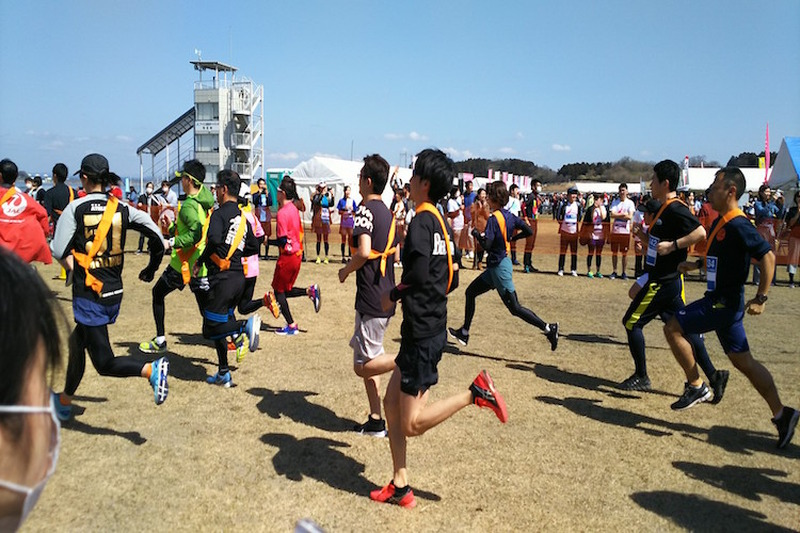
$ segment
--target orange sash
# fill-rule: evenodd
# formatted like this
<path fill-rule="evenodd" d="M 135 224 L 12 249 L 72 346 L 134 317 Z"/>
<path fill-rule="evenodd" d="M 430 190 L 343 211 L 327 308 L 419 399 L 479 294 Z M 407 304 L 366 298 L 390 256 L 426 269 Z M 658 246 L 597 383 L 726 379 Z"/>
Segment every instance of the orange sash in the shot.
<path fill-rule="evenodd" d="M 380 258 L 380 271 L 382 276 L 385 276 L 385 273 L 388 257 L 395 253 L 397 247 L 393 246 L 396 232 L 396 223 L 393 219 L 390 224 L 390 228 L 388 232 L 387 243 L 384 250 L 382 252 L 374 249 L 371 249 L 369 254 L 366 260 L 372 260 Z M 358 248 L 354 246 L 351 246 L 351 253 L 355 254 Z"/>
<path fill-rule="evenodd" d="M 15 195 L 17 191 L 16 190 L 14 186 L 12 186 L 5 193 L 0 201 L 0 205 L 5 204 L 9 199 Z"/>
<path fill-rule="evenodd" d="M 86 274 L 85 285 L 90 288 L 99 295 L 102 291 L 103 283 L 90 273 L 90 265 L 102 246 L 103 242 L 106 238 L 108 231 L 111 227 L 113 218 L 117 210 L 118 200 L 115 196 L 110 196 L 100 221 L 95 231 L 94 237 L 88 254 L 81 253 L 73 250 L 72 253 L 76 262 L 85 270 Z"/>
<path fill-rule="evenodd" d="M 247 224 L 247 220 L 243 213 L 239 209 L 240 215 L 240 224 L 238 228 L 225 258 L 220 258 L 215 252 L 210 256 L 211 260 L 219 267 L 221 271 L 227 271 L 230 267 L 230 259 L 235 251 L 237 249 L 243 238 Z"/>
<path fill-rule="evenodd" d="M 447 228 L 441 215 L 437 209 L 430 202 L 424 202 L 416 207 L 416 213 L 424 212 L 428 212 L 433 214 L 440 224 L 442 228 L 444 241 L 446 246 L 448 266 L 448 281 L 446 293 L 449 293 L 454 273 L 451 247 L 450 242 L 449 233 L 447 232 Z"/>
<path fill-rule="evenodd" d="M 741 209 L 737 208 L 728 212 L 722 217 L 717 225 L 716 225 L 707 239 L 707 244 L 705 256 L 707 257 L 711 244 L 714 238 L 721 229 L 731 220 L 735 218 L 740 216 L 745 217 L 745 213 Z"/>
<path fill-rule="evenodd" d="M 506 251 L 507 255 L 510 255 L 510 243 L 508 240 L 505 219 L 502 214 L 500 210 L 495 210 L 492 214 L 496 219 L 500 228 L 505 246 Z"/>

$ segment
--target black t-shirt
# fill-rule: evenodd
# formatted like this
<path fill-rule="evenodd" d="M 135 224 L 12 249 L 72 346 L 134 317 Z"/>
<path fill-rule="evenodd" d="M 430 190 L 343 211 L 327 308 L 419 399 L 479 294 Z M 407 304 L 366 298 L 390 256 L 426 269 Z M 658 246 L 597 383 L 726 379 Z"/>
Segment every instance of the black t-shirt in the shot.
<path fill-rule="evenodd" d="M 246 257 L 257 253 L 259 248 L 259 242 L 254 235 L 252 229 L 235 201 L 226 201 L 212 213 L 208 226 L 206 247 L 199 260 L 207 265 L 210 276 L 221 271 L 219 267 L 210 257 L 215 253 L 221 259 L 226 258 L 241 223 L 247 225 L 243 230 L 243 237 L 230 257 L 230 271 L 243 272 L 242 257 Z"/>
<path fill-rule="evenodd" d="M 395 312 L 394 305 L 390 311 L 383 311 L 381 304 L 382 294 L 391 290 L 394 286 L 394 254 L 386 259 L 385 275 L 381 275 L 380 266 L 381 258 L 368 260 L 356 273 L 356 282 L 357 290 L 355 304 L 355 309 L 360 313 L 373 317 L 392 317 Z M 357 247 L 360 236 L 365 234 L 371 236 L 372 250 L 382 252 L 386 249 L 389 230 L 394 223 L 393 215 L 381 200 L 375 199 L 360 205 L 354 216 L 353 245 Z M 397 235 L 394 236 L 393 245 L 397 244 Z"/>
<path fill-rule="evenodd" d="M 740 216 L 732 219 L 715 234 L 713 242 L 709 243 L 707 256 L 717 258 L 716 286 L 715 290 L 708 293 L 710 297 L 724 299 L 732 305 L 743 305 L 744 287 L 752 258 L 760 261 L 771 250 L 770 246 L 758 232 L 748 219 Z M 709 236 L 722 219 L 718 218 L 712 225 L 709 231 Z"/>
<path fill-rule="evenodd" d="M 650 237 L 657 237 L 660 241 L 673 241 L 687 235 L 696 229 L 701 224 L 691 213 L 686 205 L 680 201 L 673 201 L 665 208 L 657 222 L 649 228 Z M 688 253 L 687 249 L 683 248 L 665 255 L 658 255 L 654 267 L 646 264 L 645 270 L 649 275 L 649 281 L 667 281 L 675 278 L 680 275 L 677 268 L 680 263 L 686 260 Z"/>
<path fill-rule="evenodd" d="M 449 273 L 447 254 L 447 248 L 440 223 L 433 214 L 426 212 L 417 212 L 408 227 L 402 251 L 403 272 L 401 283 L 411 286 L 402 294 L 403 321 L 401 327 L 401 334 L 415 339 L 426 338 L 442 333 L 445 329 L 447 320 L 446 296 Z M 419 279 L 413 279 L 414 263 L 421 260 L 429 262 L 426 275 Z M 452 231 L 445 221 L 448 233 L 448 238 L 452 244 Z"/>

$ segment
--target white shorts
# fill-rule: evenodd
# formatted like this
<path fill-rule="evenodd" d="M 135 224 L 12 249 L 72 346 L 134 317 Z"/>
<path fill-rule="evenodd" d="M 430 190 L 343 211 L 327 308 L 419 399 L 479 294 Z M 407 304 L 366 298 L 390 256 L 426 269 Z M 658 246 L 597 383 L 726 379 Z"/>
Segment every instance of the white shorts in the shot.
<path fill-rule="evenodd" d="M 354 365 L 362 365 L 379 356 L 384 354 L 383 342 L 385 333 L 391 317 L 373 317 L 356 312 L 354 332 L 350 342 L 350 345 L 353 350 L 353 359 Z"/>

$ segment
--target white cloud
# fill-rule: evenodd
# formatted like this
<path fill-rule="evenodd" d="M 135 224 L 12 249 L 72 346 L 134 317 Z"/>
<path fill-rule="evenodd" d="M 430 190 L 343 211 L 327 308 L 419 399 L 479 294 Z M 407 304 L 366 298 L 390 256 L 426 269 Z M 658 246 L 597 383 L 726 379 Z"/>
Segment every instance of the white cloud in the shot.
<path fill-rule="evenodd" d="M 499 149 L 498 152 L 504 154 L 514 154 L 515 152 L 515 150 L 513 148 L 509 147 L 503 147 Z"/>
<path fill-rule="evenodd" d="M 524 136 L 523 132 L 520 131 L 516 133 L 515 137 L 518 139 L 523 139 L 524 137 Z"/>
<path fill-rule="evenodd" d="M 648 150 L 642 150 L 640 153 L 641 156 L 646 157 L 650 157 L 652 154 L 652 152 Z"/>
<path fill-rule="evenodd" d="M 387 140 L 405 140 L 407 139 L 413 141 L 427 141 L 429 136 L 422 134 L 412 130 L 409 134 L 389 133 L 385 133 L 383 137 Z"/>
<path fill-rule="evenodd" d="M 557 144 L 553 144 L 551 147 L 553 151 L 559 151 L 566 152 L 571 151 L 571 147 L 568 145 Z"/>
<path fill-rule="evenodd" d="M 292 151 L 285 153 L 271 153 L 267 155 L 268 159 L 278 160 L 282 161 L 295 160 L 299 159 L 299 156 L 297 152 Z"/>
<path fill-rule="evenodd" d="M 51 151 L 57 151 L 62 149 L 66 144 L 62 141 L 57 139 L 46 143 L 40 147 L 42 150 Z"/>
<path fill-rule="evenodd" d="M 456 148 L 452 147 L 444 147 L 439 148 L 448 155 L 451 159 L 456 160 L 463 160 L 472 158 L 474 156 L 472 152 L 468 150 L 460 150 Z"/>
<path fill-rule="evenodd" d="M 338 154 L 334 154 L 319 152 L 317 152 L 312 155 L 315 157 L 320 157 L 338 159 L 345 159 L 342 157 Z"/>

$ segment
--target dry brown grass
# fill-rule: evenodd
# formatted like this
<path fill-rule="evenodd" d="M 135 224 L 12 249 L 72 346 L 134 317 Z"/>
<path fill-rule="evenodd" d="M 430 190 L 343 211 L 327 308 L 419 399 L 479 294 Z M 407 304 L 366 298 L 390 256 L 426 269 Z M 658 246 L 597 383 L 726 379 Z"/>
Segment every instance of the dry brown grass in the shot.
<path fill-rule="evenodd" d="M 490 371 L 509 405 L 510 421 L 502 426 L 490 411 L 469 407 L 409 445 L 409 475 L 420 505 L 411 511 L 371 502 L 366 493 L 391 479 L 388 440 L 355 435 L 347 430 L 368 413 L 362 383 L 352 372 L 349 342 L 353 321 L 353 279 L 341 286 L 336 278 L 337 265 L 303 264 L 299 284 L 318 281 L 323 289 L 323 310 L 316 316 L 309 302 L 298 298 L 290 303 L 304 334 L 284 339 L 264 330 L 260 349 L 235 368 L 235 388 L 227 390 L 207 385 L 203 379 L 216 368 L 213 348 L 199 336 L 200 319 L 190 293 L 173 293 L 167 299 L 167 326 L 171 367 L 169 400 L 157 408 L 145 380 L 101 378 L 89 364 L 78 394 L 76 416 L 64 429 L 59 468 L 24 529 L 69 531 L 209 530 L 290 531 L 298 518 L 311 517 L 329 531 L 443 531 L 758 530 L 800 529 L 800 440 L 778 452 L 767 406 L 744 378 L 733 370 L 725 400 L 718 406 L 703 404 L 681 414 L 669 410 L 684 381 L 656 322 L 646 329 L 649 367 L 657 392 L 626 394 L 614 386 L 633 371 L 620 320 L 628 304 L 626 282 L 554 277 L 555 256 L 535 259 L 549 274 L 514 276 L 521 301 L 550 321 L 559 321 L 564 335 L 557 352 L 551 353 L 544 337 L 508 314 L 493 292 L 480 298 L 470 344 L 460 355 L 446 354 L 440 366 L 440 382 L 431 393 L 432 401 L 464 389 L 482 367 Z M 745 319 L 753 351 L 771 370 L 786 403 L 798 406 L 800 291 L 778 287 L 771 293 L 766 316 Z M 126 293 L 119 322 L 109 329 L 116 353 L 139 356 L 135 345 L 153 335 L 149 286 L 135 280 L 145 257 L 127 255 Z M 463 288 L 476 274 L 467 270 L 449 304 L 450 326 L 461 324 L 464 303 Z M 69 291 L 53 280 L 55 266 L 40 269 L 70 317 Z M 718 367 L 733 369 L 712 337 L 708 349 Z M 391 321 L 386 349 L 397 350 L 400 316 Z M 274 262 L 264 263 L 258 291 L 266 289 Z M 700 297 L 703 286 L 690 282 L 687 296 Z M 262 311 L 266 328 L 280 324 Z M 56 377 L 56 389 L 63 387 L 63 376 Z"/>

